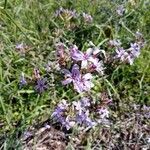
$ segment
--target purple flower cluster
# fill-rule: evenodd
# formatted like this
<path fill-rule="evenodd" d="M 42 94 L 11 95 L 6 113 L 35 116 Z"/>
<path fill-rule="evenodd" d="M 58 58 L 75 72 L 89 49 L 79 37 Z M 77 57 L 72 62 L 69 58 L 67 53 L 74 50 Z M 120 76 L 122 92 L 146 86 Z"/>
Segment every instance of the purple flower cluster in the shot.
<path fill-rule="evenodd" d="M 130 48 L 126 49 L 125 49 L 122 47 L 119 46 L 121 45 L 119 42 L 119 45 L 116 41 L 115 43 L 114 41 L 113 46 L 117 47 L 116 48 L 116 52 L 115 50 L 116 53 L 114 58 L 117 59 L 118 59 L 122 62 L 125 62 L 130 64 L 131 65 L 132 65 L 135 59 L 139 57 L 141 48 L 142 48 L 141 44 L 137 42 L 133 43 L 130 44 Z"/>
<path fill-rule="evenodd" d="M 68 52 L 65 52 L 65 48 L 61 46 L 57 47 L 57 60 L 61 67 L 63 67 L 61 72 L 64 74 L 65 78 L 66 79 L 62 81 L 63 86 L 68 84 L 73 83 L 74 89 L 79 93 L 86 91 L 90 91 L 91 88 L 95 86 L 94 85 L 92 82 L 93 76 L 92 77 L 92 72 L 97 72 L 102 75 L 103 75 L 103 71 L 104 69 L 103 65 L 103 61 L 98 59 L 98 54 L 102 51 L 95 47 L 91 48 L 88 48 L 86 52 L 79 51 L 77 46 L 75 45 L 74 45 L 69 48 L 67 48 Z M 71 62 L 72 66 L 71 71 L 67 69 L 64 69 L 66 63 L 70 64 Z M 71 54 L 68 56 L 68 53 Z M 63 58 L 67 57 L 66 59 Z M 66 61 L 68 62 L 65 62 Z"/>
<path fill-rule="evenodd" d="M 82 14 L 76 12 L 76 10 L 73 10 L 65 9 L 61 7 L 61 9 L 60 7 L 57 11 L 56 9 L 55 16 L 58 17 L 59 17 L 63 20 L 67 20 L 68 21 L 73 18 L 79 18 L 81 16 L 82 17 L 84 22 L 87 23 L 91 23 L 93 21 L 93 17 L 89 14 L 83 12 Z"/>
<path fill-rule="evenodd" d="M 79 70 L 79 66 L 76 64 L 74 64 L 72 68 L 71 73 L 69 70 L 65 69 L 64 69 L 61 71 L 65 74 L 65 78 L 67 78 L 63 81 L 62 82 L 63 85 L 66 85 L 72 82 L 74 86 L 74 89 L 78 92 L 80 93 L 84 91 L 88 91 L 94 86 L 92 82 L 91 83 L 92 75 L 89 73 L 88 73 L 84 75 L 81 74 Z"/>
<path fill-rule="evenodd" d="M 73 10 L 65 9 L 61 7 L 62 8 L 58 8 L 60 9 L 56 10 L 55 16 L 58 17 L 59 16 L 63 21 L 65 19 L 70 20 L 72 18 L 76 18 L 77 16 L 77 14 L 75 10 Z"/>
<path fill-rule="evenodd" d="M 37 85 L 35 86 L 35 90 L 40 93 L 44 92 L 48 87 L 47 82 L 47 78 L 42 78 L 44 79 L 41 78 L 37 80 Z"/>
<path fill-rule="evenodd" d="M 52 114 L 52 117 L 60 123 L 68 130 L 71 128 L 73 128 L 75 126 L 91 128 L 95 127 L 100 121 L 101 119 L 101 123 L 104 119 L 108 118 L 109 112 L 106 108 L 98 109 L 97 112 L 99 113 L 91 112 L 90 111 L 91 103 L 89 98 L 83 97 L 82 99 L 78 101 L 74 101 L 70 104 L 69 104 L 64 100 L 62 100 L 61 104 L 60 102 Z M 98 115 L 97 118 L 99 119 L 95 119 L 92 117 L 96 114 Z"/>
<path fill-rule="evenodd" d="M 75 122 L 73 121 L 71 121 L 70 117 L 65 115 L 65 111 L 66 113 L 69 107 L 69 104 L 64 100 L 61 101 L 63 102 L 60 102 L 54 111 L 51 116 L 54 118 L 65 127 L 66 127 L 67 131 L 68 130 L 74 126 Z"/>

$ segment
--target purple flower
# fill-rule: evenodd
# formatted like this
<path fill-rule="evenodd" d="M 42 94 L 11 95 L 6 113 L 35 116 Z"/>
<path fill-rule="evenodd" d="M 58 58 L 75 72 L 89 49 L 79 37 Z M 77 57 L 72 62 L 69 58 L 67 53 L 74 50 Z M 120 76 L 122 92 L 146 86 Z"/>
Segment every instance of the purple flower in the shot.
<path fill-rule="evenodd" d="M 77 101 L 72 102 L 72 103 L 75 108 L 79 113 L 80 115 L 81 113 L 82 112 L 84 108 L 81 106 L 81 102 L 79 101 L 75 102 Z"/>
<path fill-rule="evenodd" d="M 89 112 L 87 111 L 86 113 L 82 111 L 81 113 L 77 113 L 76 118 L 77 123 L 82 124 L 84 124 L 85 123 L 87 118 L 88 118 Z"/>
<path fill-rule="evenodd" d="M 92 55 L 93 49 L 91 48 L 87 49 L 87 51 L 86 52 L 82 52 L 77 49 L 78 48 L 75 48 L 71 49 L 71 55 L 72 59 L 76 60 L 77 61 L 81 61 L 81 68 L 84 69 L 82 68 L 87 68 L 88 62 L 88 61 L 92 61 L 93 59 Z"/>
<path fill-rule="evenodd" d="M 24 49 L 24 46 L 22 42 L 21 44 L 18 44 L 16 45 L 16 49 L 20 50 Z"/>
<path fill-rule="evenodd" d="M 120 48 L 116 48 L 116 54 L 115 58 L 119 58 L 123 63 L 127 58 L 128 56 L 128 54 L 122 47 Z"/>
<path fill-rule="evenodd" d="M 57 11 L 56 9 L 55 16 L 58 17 L 59 16 L 63 21 L 64 19 L 64 18 L 68 20 L 70 20 L 72 18 L 76 18 L 77 16 L 77 14 L 75 10 L 71 10 L 65 9 L 61 7 L 61 9 L 60 7 Z"/>
<path fill-rule="evenodd" d="M 45 91 L 48 87 L 47 82 L 47 78 L 42 78 L 44 79 L 38 79 L 37 81 L 37 85 L 35 87 L 36 91 L 38 91 L 40 93 L 44 92 L 44 89 Z"/>
<path fill-rule="evenodd" d="M 60 123 L 68 130 L 74 126 L 75 124 L 75 122 L 70 119 L 68 115 L 67 117 L 65 116 L 64 115 L 65 111 L 67 110 L 69 105 L 66 101 L 67 100 L 62 100 L 61 103 L 59 103 L 57 107 L 55 109 L 51 116 L 53 117 Z"/>
<path fill-rule="evenodd" d="M 140 45 L 139 45 L 136 43 L 131 43 L 131 47 L 128 49 L 131 53 L 132 57 L 138 57 L 140 54 L 140 47 L 141 49 Z"/>
<path fill-rule="evenodd" d="M 122 6 L 124 5 L 120 5 L 117 9 L 116 11 L 119 16 L 122 16 L 124 14 L 125 10 L 126 9 Z"/>
<path fill-rule="evenodd" d="M 91 15 L 84 13 L 82 14 L 85 22 L 90 23 L 94 20 L 93 19 Z"/>
<path fill-rule="evenodd" d="M 79 68 L 80 67 L 76 64 L 74 64 L 74 66 L 72 68 L 71 73 L 69 70 L 65 69 L 64 69 L 61 71 L 65 74 L 65 78 L 67 78 L 63 81 L 62 82 L 63 85 L 66 85 L 72 82 L 73 82 L 74 88 L 78 92 L 80 93 L 84 91 L 88 91 L 94 86 L 92 82 L 91 83 L 92 75 L 89 73 L 88 73 L 82 76 L 80 73 Z"/>
<path fill-rule="evenodd" d="M 62 43 L 58 43 L 56 46 L 56 53 L 57 57 L 62 58 L 66 57 L 65 56 L 65 45 Z"/>
<path fill-rule="evenodd" d="M 121 44 L 120 40 L 114 39 L 115 40 L 110 40 L 109 42 L 110 46 L 112 46 L 119 47 Z"/>
<path fill-rule="evenodd" d="M 52 117 L 53 117 L 58 120 L 58 122 L 62 123 L 60 124 L 65 124 L 65 117 L 63 117 L 64 112 L 66 111 L 68 107 L 68 102 L 67 104 L 66 100 L 62 100 L 55 109 L 51 116 Z"/>
<path fill-rule="evenodd" d="M 69 116 L 67 116 L 63 125 L 65 126 L 67 130 L 68 130 L 74 126 L 75 125 L 75 121 L 70 120 Z"/>
<path fill-rule="evenodd" d="M 109 112 L 107 108 L 101 107 L 103 108 L 98 109 L 98 114 L 99 114 L 101 119 L 104 119 L 109 117 Z"/>
<path fill-rule="evenodd" d="M 23 71 L 20 78 L 20 87 L 21 87 L 27 84 L 27 82 L 24 76 L 24 75 Z"/>
<path fill-rule="evenodd" d="M 92 127 L 96 125 L 96 122 L 92 121 L 90 117 L 89 119 L 89 111 L 87 110 L 84 112 L 83 110 L 81 113 L 77 113 L 76 118 L 77 123 L 81 125 L 83 125 L 81 124 L 85 125 L 89 127 Z"/>
<path fill-rule="evenodd" d="M 94 88 L 94 84 L 91 82 L 92 76 L 92 74 L 90 73 L 88 73 L 82 76 L 80 84 L 82 88 L 84 91 L 89 91 L 93 86 Z"/>
<path fill-rule="evenodd" d="M 91 128 L 97 125 L 98 124 L 94 121 L 92 121 L 92 119 L 88 117 L 86 118 L 86 122 L 85 122 L 88 127 Z"/>
<path fill-rule="evenodd" d="M 90 100 L 88 98 L 84 97 L 83 97 L 80 102 L 81 102 L 81 106 L 84 107 L 88 107 L 92 104 L 90 104 Z"/>
<path fill-rule="evenodd" d="M 104 66 L 103 62 L 98 60 L 99 59 L 94 58 L 96 59 L 92 59 L 94 60 L 92 65 L 91 63 L 90 66 L 90 70 L 95 71 L 96 71 L 102 75 L 104 74 L 104 67 L 102 66 Z"/>
<path fill-rule="evenodd" d="M 79 81 L 81 77 L 81 75 L 79 70 L 79 66 L 76 64 L 74 64 L 72 68 L 71 73 L 69 70 L 65 69 L 61 70 L 63 71 L 61 72 L 65 74 L 65 78 L 67 78 L 63 81 L 62 82 L 63 85 L 66 85 L 72 82 L 73 82 L 74 85 L 77 81 Z"/>

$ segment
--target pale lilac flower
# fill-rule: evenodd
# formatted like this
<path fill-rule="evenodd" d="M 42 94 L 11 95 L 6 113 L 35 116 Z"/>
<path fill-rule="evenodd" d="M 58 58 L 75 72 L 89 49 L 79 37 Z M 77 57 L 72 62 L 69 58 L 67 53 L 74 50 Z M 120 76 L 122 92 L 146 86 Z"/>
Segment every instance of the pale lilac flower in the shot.
<path fill-rule="evenodd" d="M 23 71 L 21 74 L 20 81 L 20 87 L 21 87 L 27 84 L 27 82 L 24 76 L 24 75 Z"/>
<path fill-rule="evenodd" d="M 66 100 L 63 99 L 61 102 L 61 103 L 58 104 L 58 107 L 63 110 L 67 109 L 69 105 Z"/>
<path fill-rule="evenodd" d="M 119 47 L 121 44 L 120 40 L 116 39 L 112 40 L 110 40 L 109 43 L 110 46 Z"/>
<path fill-rule="evenodd" d="M 90 105 L 90 100 L 88 98 L 84 97 L 83 97 L 80 102 L 81 102 L 81 106 L 84 107 L 89 107 Z"/>
<path fill-rule="evenodd" d="M 83 112 L 83 110 L 81 113 L 77 113 L 76 118 L 77 123 L 81 124 L 85 124 L 89 114 L 88 110 L 87 112 Z"/>
<path fill-rule="evenodd" d="M 104 66 L 103 62 L 98 60 L 99 59 L 92 59 L 94 60 L 92 64 L 90 64 L 90 70 L 95 71 L 96 71 L 102 75 L 104 74 L 104 67 L 102 66 Z"/>
<path fill-rule="evenodd" d="M 51 116 L 52 117 L 53 117 L 58 120 L 58 122 L 62 123 L 60 124 L 65 124 L 65 117 L 63 117 L 64 112 L 67 110 L 69 104 L 65 101 L 67 100 L 62 100 L 55 109 Z"/>
<path fill-rule="evenodd" d="M 21 44 L 18 44 L 16 45 L 16 49 L 20 50 L 24 49 L 24 46 L 22 42 Z"/>
<path fill-rule="evenodd" d="M 81 99 L 82 100 L 75 102 L 77 101 L 73 101 L 72 103 L 75 108 L 75 110 L 77 110 L 80 115 L 83 111 L 86 111 L 86 107 L 89 107 L 90 106 L 90 102 L 88 98 L 84 97 Z"/>
<path fill-rule="evenodd" d="M 88 74 L 83 75 L 81 79 L 81 86 L 83 86 L 83 90 L 88 91 L 93 87 L 94 87 L 94 85 L 91 81 L 92 77 L 93 78 L 91 73 L 86 73 Z"/>
<path fill-rule="evenodd" d="M 139 56 L 140 54 L 140 47 L 141 49 L 140 45 L 139 45 L 136 43 L 131 43 L 131 47 L 128 49 L 131 53 L 132 57 L 134 57 L 134 58 Z"/>
<path fill-rule="evenodd" d="M 85 125 L 91 128 L 92 127 L 96 125 L 96 122 L 92 121 L 90 117 L 89 116 L 89 110 L 84 111 L 86 112 L 82 111 L 81 113 L 77 113 L 76 118 L 77 123 L 81 125 Z"/>
<path fill-rule="evenodd" d="M 107 108 L 101 107 L 103 108 L 98 109 L 98 114 L 99 114 L 101 119 L 104 119 L 109 117 L 109 112 Z"/>
<path fill-rule="evenodd" d="M 93 49 L 91 48 L 89 48 L 89 50 L 88 48 L 86 52 L 82 52 L 77 49 L 71 49 L 71 55 L 72 59 L 76 60 L 77 61 L 81 61 L 81 68 L 84 69 L 82 68 L 87 68 L 88 62 L 89 61 L 91 61 L 93 59 L 92 56 Z"/>
<path fill-rule="evenodd" d="M 66 85 L 72 82 L 73 82 L 74 88 L 75 89 L 80 93 L 84 91 L 88 91 L 94 86 L 92 82 L 91 83 L 92 75 L 90 73 L 84 74 L 86 75 L 81 76 L 79 69 L 79 67 L 76 63 L 72 68 L 71 73 L 69 70 L 65 69 L 64 69 L 61 71 L 65 74 L 65 78 L 67 78 L 63 81 L 62 82 L 63 85 Z"/>
<path fill-rule="evenodd" d="M 130 45 L 132 46 L 128 49 L 128 55 L 126 57 L 126 61 L 131 65 L 132 65 L 135 59 L 135 58 L 139 57 L 140 53 L 141 46 L 139 44 L 135 43 L 131 43 Z"/>
<path fill-rule="evenodd" d="M 82 14 L 85 22 L 90 23 L 94 20 L 93 19 L 91 15 L 84 13 Z"/>
<path fill-rule="evenodd" d="M 48 87 L 47 82 L 47 78 L 42 78 L 44 79 L 38 79 L 37 81 L 37 85 L 35 87 L 36 91 L 38 91 L 40 93 L 44 92 L 44 89 L 45 91 Z"/>
<path fill-rule="evenodd" d="M 80 115 L 81 113 L 82 112 L 84 108 L 81 106 L 81 102 L 79 101 L 75 102 L 77 101 L 72 102 L 72 103 L 75 108 L 79 113 Z"/>
<path fill-rule="evenodd" d="M 72 68 L 71 73 L 69 70 L 65 69 L 61 70 L 63 71 L 61 72 L 65 74 L 65 78 L 67 78 L 63 81 L 62 82 L 63 85 L 66 85 L 72 82 L 74 83 L 72 84 L 74 84 L 79 81 L 80 81 L 81 75 L 79 70 L 79 66 L 76 64 L 74 64 Z"/>
<path fill-rule="evenodd" d="M 61 7 L 61 9 L 60 7 L 57 11 L 56 9 L 55 16 L 58 17 L 58 16 L 63 19 L 64 16 L 67 20 L 70 20 L 72 18 L 76 18 L 77 16 L 77 14 L 75 10 L 73 10 L 65 9 Z"/>
<path fill-rule="evenodd" d="M 92 121 L 92 119 L 88 117 L 86 118 L 86 122 L 85 122 L 88 127 L 91 128 L 97 125 L 98 124 L 94 121 Z"/>
<path fill-rule="evenodd" d="M 133 63 L 135 58 L 133 57 L 134 56 L 128 55 L 126 59 L 126 60 L 131 66 Z"/>
<path fill-rule="evenodd" d="M 115 58 L 119 58 L 123 63 L 127 58 L 128 54 L 122 47 L 120 48 L 116 48 L 116 53 Z"/>
<path fill-rule="evenodd" d="M 123 5 L 122 5 L 118 6 L 118 7 L 116 11 L 119 16 L 122 16 L 124 14 L 125 10 L 125 9 Z"/>
<path fill-rule="evenodd" d="M 63 43 L 59 43 L 57 44 L 56 45 L 56 53 L 57 57 L 62 58 L 64 58 L 65 54 L 65 45 Z"/>
<path fill-rule="evenodd" d="M 72 121 L 69 117 L 68 115 L 65 120 L 64 125 L 68 131 L 71 127 L 72 129 L 75 124 L 75 121 Z"/>

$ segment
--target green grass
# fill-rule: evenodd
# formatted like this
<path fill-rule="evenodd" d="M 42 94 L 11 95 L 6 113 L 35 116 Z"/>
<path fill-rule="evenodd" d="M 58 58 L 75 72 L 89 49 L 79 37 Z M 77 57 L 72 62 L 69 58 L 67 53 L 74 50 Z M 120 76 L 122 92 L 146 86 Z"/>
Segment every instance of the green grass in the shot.
<path fill-rule="evenodd" d="M 34 124 L 37 124 L 48 119 L 55 106 L 61 99 L 66 98 L 71 101 L 73 97 L 79 97 L 72 89 L 61 87 L 61 82 L 60 75 L 49 74 L 48 79 L 49 89 L 42 94 L 41 95 L 35 92 L 33 84 L 31 81 L 33 70 L 36 67 L 40 69 L 41 76 L 45 76 L 44 66 L 46 65 L 49 60 L 54 60 L 53 53 L 55 49 L 54 43 L 57 41 L 70 41 L 81 47 L 85 46 L 90 40 L 96 45 L 102 45 L 102 48 L 106 48 L 106 41 L 112 38 L 120 38 L 125 48 L 134 38 L 134 34 L 138 29 L 143 35 L 146 43 L 143 49 L 142 49 L 140 57 L 136 60 L 132 66 L 126 65 L 120 66 L 115 70 L 110 69 L 110 73 L 106 78 L 106 80 L 100 79 L 95 80 L 96 87 L 92 92 L 93 98 L 105 89 L 115 100 L 119 100 L 119 106 L 123 103 L 130 104 L 145 104 L 150 106 L 150 29 L 150 0 L 138 0 L 134 7 L 129 1 L 111 0 L 92 0 L 69 0 L 65 1 L 45 0 L 2 0 L 0 3 L 0 145 L 4 146 L 4 149 L 19 149 L 20 143 L 18 137 L 25 129 Z M 64 22 L 54 17 L 54 12 L 60 7 L 75 9 L 80 13 L 85 12 L 91 14 L 94 20 L 93 24 L 86 25 L 82 24 L 82 20 L 80 18 L 73 22 L 78 25 L 75 30 L 69 29 Z M 21 89 L 19 87 L 19 80 L 21 72 L 24 72 L 27 79 L 31 84 Z M 16 44 L 22 42 L 28 46 L 25 51 L 25 56 L 22 56 L 15 48 Z M 122 3 L 126 7 L 126 13 L 123 17 L 119 17 L 116 13 L 116 7 Z M 90 143 L 86 146 L 90 148 Z M 55 86 L 51 86 L 54 82 Z M 53 77 L 55 80 L 53 83 Z M 89 141 L 93 141 L 90 138 Z"/>

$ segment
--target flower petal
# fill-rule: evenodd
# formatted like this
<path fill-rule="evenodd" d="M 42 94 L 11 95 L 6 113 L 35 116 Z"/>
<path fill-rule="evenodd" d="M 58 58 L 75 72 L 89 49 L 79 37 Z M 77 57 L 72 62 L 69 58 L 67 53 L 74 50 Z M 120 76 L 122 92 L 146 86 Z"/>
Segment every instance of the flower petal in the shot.
<path fill-rule="evenodd" d="M 88 80 L 93 78 L 91 73 L 88 73 L 84 75 L 83 78 L 83 79 Z"/>
<path fill-rule="evenodd" d="M 66 69 L 62 69 L 61 71 L 63 74 L 71 76 L 71 72 L 70 71 Z"/>
<path fill-rule="evenodd" d="M 77 79 L 75 80 L 80 80 L 80 76 L 81 76 L 79 69 L 79 66 L 77 64 L 73 64 L 75 65 L 72 67 L 72 78 Z"/>
<path fill-rule="evenodd" d="M 83 60 L 84 54 L 80 51 L 76 50 L 72 50 L 71 53 L 72 60 L 73 59 L 77 61 L 79 61 Z"/>
<path fill-rule="evenodd" d="M 72 82 L 72 80 L 73 79 L 69 78 L 63 81 L 62 82 L 63 85 L 66 85 Z"/>
<path fill-rule="evenodd" d="M 87 60 L 83 60 L 81 64 L 81 67 L 82 69 L 87 68 L 88 62 Z"/>
<path fill-rule="evenodd" d="M 88 48 L 86 52 L 87 55 L 90 56 L 92 54 L 93 50 L 92 48 Z"/>
<path fill-rule="evenodd" d="M 83 84 L 78 82 L 73 82 L 74 86 L 74 89 L 76 89 L 78 93 L 84 92 L 83 91 Z"/>

